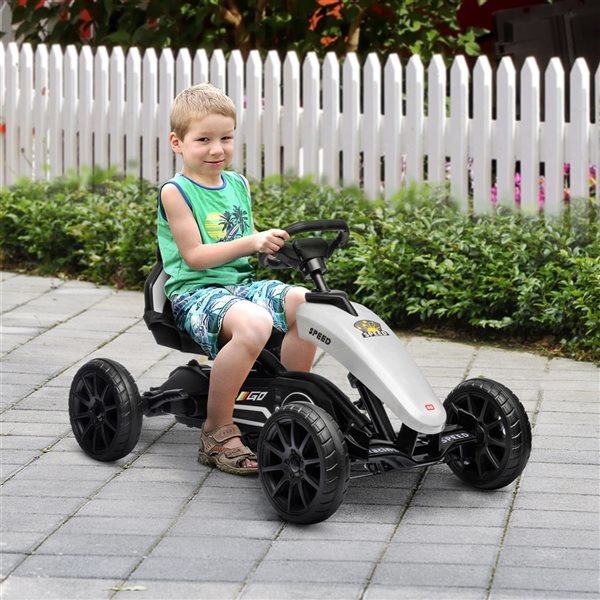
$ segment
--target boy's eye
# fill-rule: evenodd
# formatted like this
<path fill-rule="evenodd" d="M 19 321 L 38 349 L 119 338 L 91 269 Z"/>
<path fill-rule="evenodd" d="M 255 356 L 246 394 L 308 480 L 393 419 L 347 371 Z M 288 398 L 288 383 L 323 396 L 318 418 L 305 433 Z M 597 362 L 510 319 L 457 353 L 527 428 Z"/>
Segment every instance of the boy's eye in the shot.
<path fill-rule="evenodd" d="M 197 141 L 205 143 L 209 141 L 209 138 L 205 137 L 201 137 L 196 140 Z"/>

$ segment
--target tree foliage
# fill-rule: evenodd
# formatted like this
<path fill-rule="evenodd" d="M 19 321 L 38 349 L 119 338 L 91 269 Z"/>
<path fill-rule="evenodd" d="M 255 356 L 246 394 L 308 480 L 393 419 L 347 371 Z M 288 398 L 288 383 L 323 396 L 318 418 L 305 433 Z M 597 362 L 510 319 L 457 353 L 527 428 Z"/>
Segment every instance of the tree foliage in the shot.
<path fill-rule="evenodd" d="M 17 36 L 30 43 L 82 44 L 150 48 L 221 49 L 226 52 L 239 48 L 245 56 L 251 49 L 287 51 L 294 50 L 303 55 L 310 50 L 322 55 L 330 50 L 341 56 L 352 50 L 360 53 L 377 52 L 383 56 L 393 52 L 405 56 L 420 54 L 425 60 L 435 53 L 476 55 L 479 48 L 476 40 L 479 30 L 461 31 L 457 21 L 457 10 L 462 0 L 279 0 L 206 0 L 194 2 L 182 0 L 34 0 L 9 0 L 13 13 L 13 24 L 17 26 Z"/>

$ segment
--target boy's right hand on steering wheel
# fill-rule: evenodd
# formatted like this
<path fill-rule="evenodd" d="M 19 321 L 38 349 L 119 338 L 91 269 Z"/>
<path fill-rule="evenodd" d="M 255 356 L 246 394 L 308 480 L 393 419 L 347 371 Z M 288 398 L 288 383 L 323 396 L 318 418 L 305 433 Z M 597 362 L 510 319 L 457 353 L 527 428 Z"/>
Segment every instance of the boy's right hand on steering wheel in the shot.
<path fill-rule="evenodd" d="M 285 240 L 289 238 L 287 231 L 280 229 L 270 229 L 266 231 L 254 234 L 255 242 L 255 251 L 257 252 L 271 255 L 277 252 L 284 246 Z"/>

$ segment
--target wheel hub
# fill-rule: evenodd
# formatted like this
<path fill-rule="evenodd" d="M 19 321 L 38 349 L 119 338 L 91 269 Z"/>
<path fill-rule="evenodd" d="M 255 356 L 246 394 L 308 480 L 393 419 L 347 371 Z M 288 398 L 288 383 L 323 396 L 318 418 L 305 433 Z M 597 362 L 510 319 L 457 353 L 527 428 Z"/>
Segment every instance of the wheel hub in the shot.
<path fill-rule="evenodd" d="M 289 458 L 284 461 L 287 467 L 289 476 L 292 478 L 301 478 L 303 475 L 303 460 L 301 456 L 294 450 L 292 450 Z"/>

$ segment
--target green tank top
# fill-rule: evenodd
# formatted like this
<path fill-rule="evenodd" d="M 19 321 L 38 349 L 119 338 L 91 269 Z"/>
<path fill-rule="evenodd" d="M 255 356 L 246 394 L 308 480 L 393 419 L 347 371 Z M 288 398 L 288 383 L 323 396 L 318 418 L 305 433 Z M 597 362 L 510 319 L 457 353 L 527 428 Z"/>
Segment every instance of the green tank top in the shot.
<path fill-rule="evenodd" d="M 163 185 L 172 184 L 178 188 L 193 214 L 200 230 L 202 243 L 209 244 L 233 240 L 253 233 L 250 195 L 245 181 L 242 176 L 234 172 L 222 171 L 222 186 L 215 188 L 204 187 L 179 173 Z M 174 240 L 161 202 L 159 189 L 157 228 L 158 242 L 165 272 L 170 276 L 165 285 L 165 292 L 168 298 L 206 285 L 235 285 L 253 280 L 254 271 L 250 265 L 247 257 L 242 257 L 219 266 L 203 270 L 192 270 L 182 258 Z"/>

